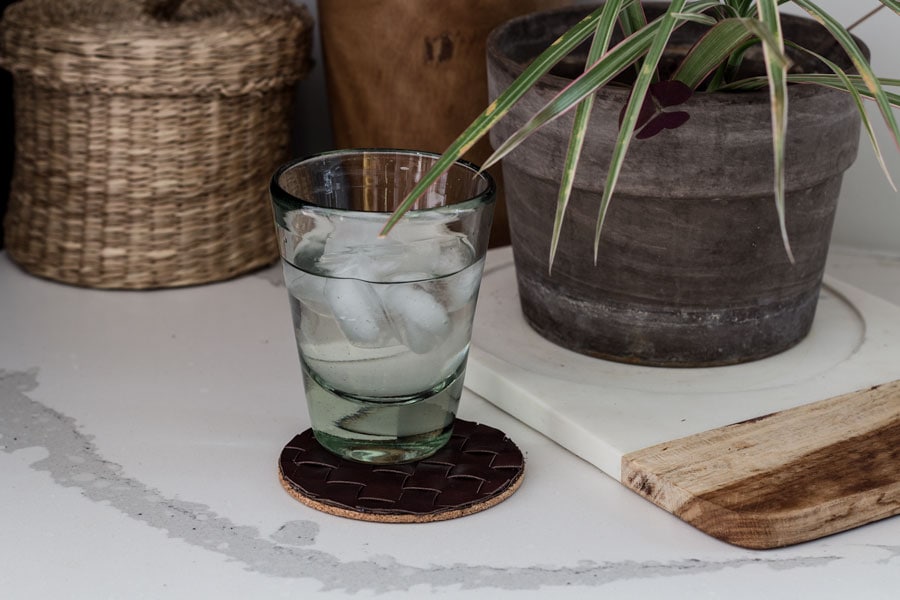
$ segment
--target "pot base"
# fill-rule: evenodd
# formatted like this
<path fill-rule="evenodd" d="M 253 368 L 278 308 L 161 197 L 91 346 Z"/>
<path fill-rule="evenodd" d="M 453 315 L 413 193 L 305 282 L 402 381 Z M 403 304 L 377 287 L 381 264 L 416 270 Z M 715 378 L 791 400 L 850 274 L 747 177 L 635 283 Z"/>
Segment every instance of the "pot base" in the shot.
<path fill-rule="evenodd" d="M 520 275 L 518 285 L 522 311 L 526 321 L 538 334 L 556 344 L 576 352 L 605 360 L 647 366 L 670 367 L 707 367 L 732 365 L 757 360 L 780 353 L 796 345 L 809 333 L 815 314 L 819 291 L 819 287 L 790 302 L 744 308 L 723 308 L 692 311 L 628 304 L 617 305 L 596 300 L 588 302 L 568 297 L 526 276 Z"/>

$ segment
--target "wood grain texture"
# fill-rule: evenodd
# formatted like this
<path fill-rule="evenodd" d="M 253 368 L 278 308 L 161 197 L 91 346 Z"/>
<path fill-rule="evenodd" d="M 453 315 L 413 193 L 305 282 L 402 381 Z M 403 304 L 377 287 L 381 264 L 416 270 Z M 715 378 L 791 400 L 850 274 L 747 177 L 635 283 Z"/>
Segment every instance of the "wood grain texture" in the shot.
<path fill-rule="evenodd" d="M 900 513 L 900 380 L 635 451 L 622 457 L 622 481 L 626 486 L 695 527 L 723 541 L 747 548 L 773 548 L 815 539 Z"/>

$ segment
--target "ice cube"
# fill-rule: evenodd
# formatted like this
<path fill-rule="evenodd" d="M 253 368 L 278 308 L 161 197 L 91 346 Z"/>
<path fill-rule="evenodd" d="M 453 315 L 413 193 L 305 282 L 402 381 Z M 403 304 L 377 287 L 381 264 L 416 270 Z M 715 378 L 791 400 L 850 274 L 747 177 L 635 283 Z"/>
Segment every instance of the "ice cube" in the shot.
<path fill-rule="evenodd" d="M 431 268 L 434 260 L 423 251 L 391 240 L 374 240 L 364 248 L 359 246 L 343 248 L 338 254 L 328 251 L 319 259 L 317 266 L 320 271 L 331 276 L 358 279 L 370 282 L 416 281 L 432 277 Z"/>
<path fill-rule="evenodd" d="M 428 292 L 416 285 L 393 285 L 384 287 L 381 293 L 383 305 L 396 333 L 405 346 L 417 354 L 424 354 L 435 348 L 449 335 L 451 327 L 449 316 L 443 305 Z"/>
<path fill-rule="evenodd" d="M 337 217 L 333 222 L 334 230 L 329 237 L 326 244 L 326 253 L 333 254 L 339 254 L 349 251 L 360 250 L 379 240 L 379 235 L 386 217 L 379 213 L 369 213 L 359 212 L 350 217 Z"/>
<path fill-rule="evenodd" d="M 421 271 L 410 271 L 405 270 L 385 275 L 385 281 L 390 282 L 413 282 L 429 280 L 433 278 L 432 274 Z"/>
<path fill-rule="evenodd" d="M 371 274 L 376 278 L 371 281 L 386 282 L 411 282 L 429 279 L 433 277 L 430 266 L 431 261 L 423 257 L 421 253 L 417 253 L 414 248 L 406 247 L 402 250 L 394 251 L 386 253 L 378 252 L 370 256 L 372 261 Z"/>
<path fill-rule="evenodd" d="M 347 278 L 352 278 L 364 280 L 371 280 L 368 278 L 374 274 L 374 268 L 372 264 L 372 259 L 364 253 L 355 254 L 355 253 L 346 252 L 339 254 L 327 254 L 320 258 L 318 265 L 320 272 L 330 277 Z"/>
<path fill-rule="evenodd" d="M 356 279 L 329 279 L 325 285 L 325 296 L 341 330 L 351 344 L 360 347 L 379 347 L 387 344 L 392 336 L 393 331 L 382 307 L 381 300 L 370 284 Z"/>
<path fill-rule="evenodd" d="M 469 266 L 452 277 L 446 278 L 442 281 L 442 295 L 447 311 L 452 313 L 462 308 L 469 302 L 474 300 L 479 288 L 481 280 L 483 268 L 483 261 Z"/>
<path fill-rule="evenodd" d="M 330 316 L 332 312 L 324 295 L 325 279 L 297 269 L 291 265 L 283 263 L 283 275 L 285 283 L 291 297 L 302 307 L 301 311 L 312 311 L 322 315 Z"/>
<path fill-rule="evenodd" d="M 309 341 L 313 341 L 317 339 L 316 333 L 319 326 L 321 317 L 315 312 L 300 308 L 300 313 L 295 319 L 295 324 L 296 338 L 299 344 L 305 344 Z M 297 328 L 296 322 L 301 325 Z"/>
<path fill-rule="evenodd" d="M 367 256 L 371 262 L 360 267 L 366 271 L 366 279 L 370 281 L 391 282 L 409 282 L 440 277 L 458 272 L 470 263 L 473 253 L 461 235 L 445 233 L 435 238 L 409 241 L 399 240 L 381 240 L 367 249 Z"/>
<path fill-rule="evenodd" d="M 436 241 L 439 247 L 432 265 L 432 272 L 437 276 L 446 276 L 462 271 L 474 261 L 475 252 L 468 240 L 461 234 L 445 235 Z"/>
<path fill-rule="evenodd" d="M 285 220 L 289 230 L 293 234 L 294 244 L 292 260 L 293 264 L 303 269 L 310 270 L 317 260 L 324 254 L 327 240 L 336 228 L 327 215 L 298 210 L 287 214 Z"/>
<path fill-rule="evenodd" d="M 402 219 L 386 237 L 378 237 L 387 217 L 380 213 L 360 213 L 350 218 L 339 218 L 330 223 L 333 227 L 324 240 L 324 247 L 315 267 L 322 273 L 374 282 L 414 281 L 453 274 L 465 268 L 471 261 L 474 254 L 464 235 L 450 230 L 448 223 L 454 218 L 445 214 L 427 212 Z"/>

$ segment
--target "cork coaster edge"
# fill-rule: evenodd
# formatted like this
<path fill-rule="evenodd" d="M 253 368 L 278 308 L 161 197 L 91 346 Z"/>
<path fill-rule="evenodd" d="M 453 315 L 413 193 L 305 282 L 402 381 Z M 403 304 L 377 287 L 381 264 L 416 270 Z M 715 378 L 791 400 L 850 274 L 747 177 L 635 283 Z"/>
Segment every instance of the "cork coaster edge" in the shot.
<path fill-rule="evenodd" d="M 316 500 L 305 495 L 291 484 L 284 474 L 279 460 L 278 468 L 279 480 L 284 490 L 296 500 L 312 508 L 331 515 L 357 520 L 372 522 L 393 523 L 424 523 L 455 519 L 486 510 L 505 500 L 518 490 L 524 479 L 524 462 L 521 470 L 504 491 L 499 494 L 460 508 L 453 508 L 426 514 L 386 514 L 374 512 L 355 511 Z"/>

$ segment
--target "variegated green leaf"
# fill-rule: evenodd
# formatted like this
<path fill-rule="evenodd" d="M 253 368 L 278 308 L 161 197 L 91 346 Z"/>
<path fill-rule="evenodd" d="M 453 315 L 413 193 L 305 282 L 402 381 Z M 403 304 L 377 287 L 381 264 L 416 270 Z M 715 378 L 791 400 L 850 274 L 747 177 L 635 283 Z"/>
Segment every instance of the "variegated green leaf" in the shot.
<path fill-rule="evenodd" d="M 623 163 L 637 123 L 638 117 L 654 73 L 671 35 L 680 21 L 675 15 L 683 10 L 686 0 L 673 0 L 664 15 L 658 20 L 659 28 L 644 59 L 644 63 L 632 89 L 632 94 L 625 111 L 605 183 L 597 220 L 594 243 L 594 262 L 597 262 L 600 236 L 611 198 L 614 192 Z"/>
<path fill-rule="evenodd" d="M 701 14 L 683 13 L 679 13 L 673 16 L 683 21 L 688 21 L 710 26 L 714 26 L 718 21 L 713 17 Z"/>
<path fill-rule="evenodd" d="M 862 96 L 856 88 L 846 73 L 840 66 L 821 55 L 813 51 L 793 43 L 792 46 L 815 57 L 831 69 L 836 76 L 841 80 L 842 86 L 853 98 L 868 136 L 877 160 L 884 174 L 892 188 L 896 192 L 897 188 L 887 167 L 877 139 L 870 120 L 866 112 Z"/>
<path fill-rule="evenodd" d="M 718 8 L 718 13 L 721 18 L 737 18 L 741 16 L 739 12 L 730 4 L 724 1 Z"/>
<path fill-rule="evenodd" d="M 776 64 L 783 66 L 787 70 L 790 66 L 790 59 L 783 53 L 782 41 L 777 38 L 766 25 L 757 19 L 745 18 L 738 20 L 754 38 L 744 42 L 741 46 L 737 47 L 727 61 L 723 74 L 724 79 L 729 80 L 736 76 L 746 50 L 755 46 L 758 42 L 762 42 L 764 48 L 768 49 L 767 59 L 776 61 Z M 708 87 L 708 91 L 719 90 L 723 89 L 721 80 Z M 768 75 L 765 80 L 769 84 Z"/>
<path fill-rule="evenodd" d="M 787 121 L 788 114 L 787 65 L 784 56 L 783 34 L 776 0 L 758 0 L 757 5 L 760 20 L 775 39 L 774 43 L 763 36 L 763 49 L 769 83 L 773 144 L 774 185 L 775 203 L 783 242 L 788 258 L 792 264 L 795 262 L 788 237 L 786 222 L 785 197 L 785 173 L 784 169 Z"/>
<path fill-rule="evenodd" d="M 739 20 L 739 23 L 762 42 L 764 51 L 768 49 L 771 59 L 777 64 L 785 69 L 789 68 L 791 64 L 790 60 L 784 52 L 783 47 L 783 39 L 779 37 L 765 24 L 761 21 L 757 19 L 746 18 Z"/>
<path fill-rule="evenodd" d="M 755 45 L 755 41 L 751 40 L 746 42 L 733 53 L 729 58 L 725 66 L 724 73 L 725 81 L 732 81 L 737 77 L 746 52 L 748 50 Z"/>
<path fill-rule="evenodd" d="M 484 163 L 483 168 L 487 168 L 499 161 L 539 128 L 570 110 L 587 95 L 591 94 L 608 83 L 637 59 L 645 54 L 656 37 L 662 17 L 651 22 L 643 29 L 623 40 L 603 56 L 603 60 L 593 65 L 553 98 L 505 141 L 495 151 Z M 719 6 L 718 0 L 708 0 L 693 3 L 682 12 L 697 13 Z M 683 24 L 683 21 L 678 21 L 677 25 Z"/>
<path fill-rule="evenodd" d="M 860 49 L 849 32 L 837 21 L 833 17 L 809 0 L 794 0 L 795 4 L 802 8 L 825 27 L 846 52 L 859 74 L 863 79 L 874 97 L 877 105 L 898 149 L 900 149 L 900 130 L 887 98 L 878 79 L 874 74 L 865 56 Z"/>
<path fill-rule="evenodd" d="M 896 0 L 879 0 L 882 4 L 892 10 L 897 14 L 900 15 L 900 3 Z"/>
<path fill-rule="evenodd" d="M 796 75 L 789 75 L 788 79 L 789 83 L 808 84 L 812 84 L 819 85 L 847 92 L 849 91 L 844 87 L 844 83 L 838 76 L 823 74 L 798 74 Z M 875 97 L 864 81 L 849 74 L 848 78 L 859 94 L 869 100 L 874 101 Z M 889 104 L 895 108 L 900 108 L 900 94 L 883 90 Z M 746 87 L 734 89 L 759 89 L 760 86 L 754 87 L 751 82 Z M 883 86 L 888 85 L 884 79 L 879 79 Z"/>
<path fill-rule="evenodd" d="M 737 16 L 745 17 L 751 15 L 753 0 L 724 0 L 724 3 L 731 7 Z"/>
<path fill-rule="evenodd" d="M 571 193 L 593 105 L 594 95 L 588 95 L 578 105 L 576 111 L 558 194 L 557 203 L 553 227 L 548 265 L 548 272 L 552 272 L 552 268 L 558 247 L 562 225 Z M 620 12 L 623 7 L 623 0 L 608 0 L 599 21 L 586 61 L 586 67 L 590 67 L 605 54 L 609 46 Z"/>
<path fill-rule="evenodd" d="M 840 78 L 831 74 L 788 74 L 788 83 L 811 84 L 826 86 L 845 91 Z M 721 91 L 749 91 L 760 90 L 768 85 L 768 79 L 763 76 L 757 76 L 736 81 L 722 86 Z M 848 79 L 864 97 L 874 100 L 874 96 L 859 75 L 848 74 Z M 878 78 L 882 88 L 900 86 L 900 79 Z M 896 101 L 897 95 L 884 90 L 892 106 Z"/>
<path fill-rule="evenodd" d="M 786 229 L 784 199 L 784 151 L 787 120 L 787 82 L 823 85 L 849 92 L 859 107 L 863 98 L 874 99 L 888 125 L 895 143 L 900 147 L 900 132 L 890 106 L 900 106 L 900 94 L 885 91 L 884 86 L 897 85 L 897 80 L 876 78 L 863 55 L 846 29 L 809 0 L 792 0 L 823 24 L 850 56 L 859 75 L 849 74 L 838 68 L 833 74 L 789 75 L 778 8 L 789 0 L 705 0 L 688 4 L 686 0 L 673 1 L 663 16 L 648 24 L 637 0 L 615 0 L 625 34 L 623 41 L 597 61 L 588 61 L 589 67 L 507 140 L 487 161 L 484 168 L 499 160 L 541 126 L 578 106 L 557 205 L 551 253 L 551 266 L 559 240 L 560 232 L 585 133 L 593 93 L 630 66 L 640 66 L 610 165 L 598 215 L 594 251 L 596 261 L 603 222 L 650 83 L 655 80 L 659 59 L 672 31 L 686 21 L 697 21 L 713 27 L 706 37 L 722 26 L 721 39 L 703 40 L 691 52 L 677 74 L 679 79 L 695 87 L 715 71 L 713 89 L 731 90 L 768 88 L 771 102 L 776 205 L 782 236 L 789 259 L 793 262 Z M 537 81 L 545 73 L 594 31 L 601 31 L 602 6 L 554 43 L 455 140 L 392 216 L 381 233 L 386 234 L 418 197 L 479 139 L 484 136 Z M 761 39 L 768 76 L 730 83 L 727 78 L 736 72 L 748 43 L 748 33 Z M 744 31 L 739 33 L 735 26 L 713 25 L 713 20 L 701 13 L 716 8 L 718 17 L 741 14 Z M 863 120 L 884 170 L 883 157 L 871 132 L 871 123 L 863 112 Z M 881 4 L 900 14 L 900 1 L 880 0 Z M 713 56 L 721 57 L 717 65 Z"/>
<path fill-rule="evenodd" d="M 519 129 L 506 139 L 484 163 L 483 168 L 488 168 L 503 158 L 536 130 L 571 109 L 583 99 L 608 83 L 647 51 L 657 32 L 659 21 L 650 24 L 645 28 L 622 41 L 607 53 L 602 60 L 592 66 L 565 88 L 536 113 Z"/>
<path fill-rule="evenodd" d="M 738 48 L 750 37 L 751 33 L 745 25 L 741 23 L 741 19 L 729 18 L 718 22 L 715 26 L 705 33 L 690 50 L 672 77 L 695 89 L 700 85 L 709 74 L 717 68 Z"/>
<path fill-rule="evenodd" d="M 623 7 L 619 20 L 623 32 L 626 37 L 646 26 L 647 24 L 646 16 L 639 1 Z"/>
<path fill-rule="evenodd" d="M 379 235 L 386 235 L 422 194 L 467 151 L 491 129 L 530 88 L 560 60 L 567 55 L 592 34 L 603 11 L 602 7 L 597 9 L 565 33 L 533 61 L 513 83 L 470 124 L 444 152 L 441 156 L 410 192 L 407 197 L 393 213 Z"/>
<path fill-rule="evenodd" d="M 620 15 L 619 22 L 624 37 L 627 37 L 647 26 L 647 20 L 642 6 L 639 1 L 625 7 Z M 641 56 L 634 61 L 634 68 L 639 71 L 642 63 Z"/>

